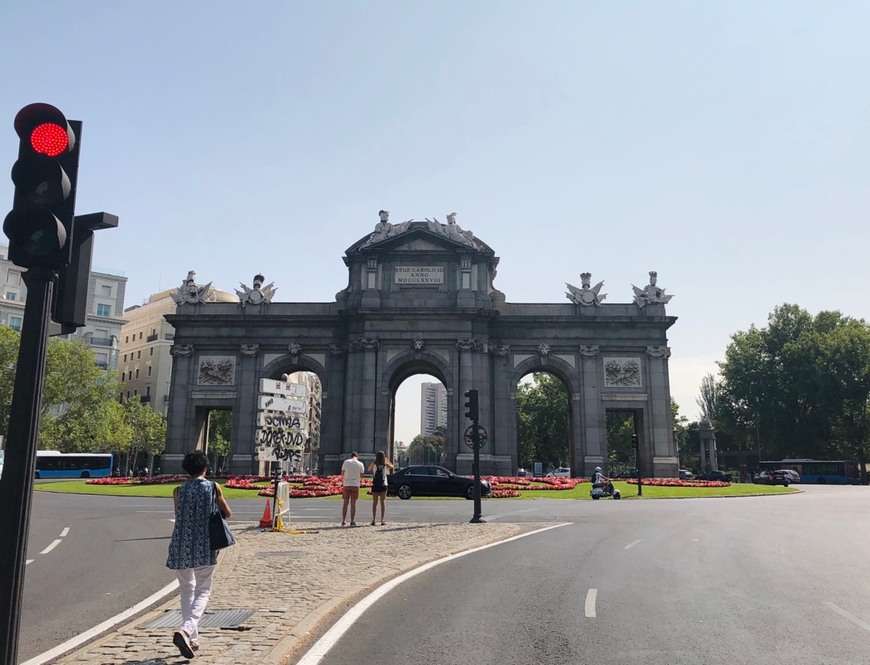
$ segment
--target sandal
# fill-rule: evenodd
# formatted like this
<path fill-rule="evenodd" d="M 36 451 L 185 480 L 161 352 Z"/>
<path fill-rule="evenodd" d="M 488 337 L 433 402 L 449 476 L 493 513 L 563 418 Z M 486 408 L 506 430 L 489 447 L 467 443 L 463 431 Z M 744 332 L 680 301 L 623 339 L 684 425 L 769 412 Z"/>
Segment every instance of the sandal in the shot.
<path fill-rule="evenodd" d="M 181 655 L 188 660 L 193 659 L 195 655 L 192 648 L 188 636 L 182 631 L 176 631 L 173 636 L 173 644 L 178 648 Z"/>
<path fill-rule="evenodd" d="M 385 521 L 381 521 L 380 524 L 382 526 L 386 526 L 386 522 Z"/>
<path fill-rule="evenodd" d="M 375 526 L 376 522 L 374 520 L 371 522 L 371 526 Z"/>
<path fill-rule="evenodd" d="M 191 648 L 194 652 L 199 650 L 200 646 L 198 642 L 192 641 L 191 640 L 190 645 Z"/>

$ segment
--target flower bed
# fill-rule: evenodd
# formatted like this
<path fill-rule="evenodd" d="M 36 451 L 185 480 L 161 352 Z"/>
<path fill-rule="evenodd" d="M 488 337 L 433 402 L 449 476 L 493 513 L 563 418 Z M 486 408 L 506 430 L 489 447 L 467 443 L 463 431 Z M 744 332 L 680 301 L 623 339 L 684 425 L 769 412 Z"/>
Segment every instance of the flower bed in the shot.
<path fill-rule="evenodd" d="M 688 480 L 682 480 L 674 478 L 643 478 L 641 484 L 651 486 L 680 487 L 729 487 L 731 483 L 720 481 Z M 624 480 L 629 484 L 637 484 L 637 478 L 632 478 Z"/>

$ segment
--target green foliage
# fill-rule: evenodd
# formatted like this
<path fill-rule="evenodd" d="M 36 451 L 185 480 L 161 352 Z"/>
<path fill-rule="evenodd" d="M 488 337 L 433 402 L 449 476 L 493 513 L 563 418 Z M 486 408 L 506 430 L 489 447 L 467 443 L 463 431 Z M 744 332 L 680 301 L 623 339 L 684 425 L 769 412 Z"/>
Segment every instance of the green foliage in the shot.
<path fill-rule="evenodd" d="M 5 433 L 8 428 L 8 419 L 12 398 L 20 339 L 20 334 L 9 327 L 0 326 L 0 432 Z"/>
<path fill-rule="evenodd" d="M 570 460 L 569 445 L 569 419 L 567 390 L 559 378 L 547 373 L 534 373 L 532 383 L 521 383 L 517 386 L 518 454 L 519 465 L 529 467 L 537 460 L 557 466 L 567 466 Z"/>
<path fill-rule="evenodd" d="M 208 439 L 208 454 L 212 460 L 213 468 L 218 468 L 218 464 L 219 458 L 224 457 L 229 454 L 230 446 L 232 419 L 232 410 L 211 410 L 209 414 Z"/>
<path fill-rule="evenodd" d="M 131 431 L 130 444 L 130 450 L 134 457 L 136 452 L 143 452 L 153 455 L 161 454 L 165 450 L 166 430 L 166 423 L 164 419 L 146 404 L 137 397 L 124 400 L 123 405 L 125 420 Z"/>
<path fill-rule="evenodd" d="M 441 464 L 445 441 L 444 429 L 439 427 L 432 435 L 416 435 L 408 447 L 407 454 L 410 464 L 418 464 L 422 463 Z"/>
<path fill-rule="evenodd" d="M 634 416 L 629 412 L 608 411 L 606 419 L 607 441 L 609 460 L 609 468 L 611 472 L 617 469 L 634 466 L 635 453 L 630 436 L 634 433 Z"/>
<path fill-rule="evenodd" d="M 795 305 L 786 304 L 775 309 L 764 328 L 751 327 L 748 331 L 735 333 L 720 366 L 723 382 L 720 402 L 716 408 L 716 429 L 729 431 L 737 440 L 752 441 L 759 438 L 762 456 L 774 459 L 793 457 L 825 458 L 846 456 L 865 461 L 868 426 L 867 404 L 870 397 L 870 329 L 865 322 L 856 320 L 834 311 L 824 311 L 814 317 Z"/>
<path fill-rule="evenodd" d="M 116 399 L 120 389 L 117 377 L 96 367 L 91 351 L 85 343 L 79 340 L 64 340 L 52 338 L 48 341 L 40 429 L 41 447 L 68 452 L 95 452 L 121 450 L 129 445 L 132 434 L 125 420 L 123 409 Z"/>

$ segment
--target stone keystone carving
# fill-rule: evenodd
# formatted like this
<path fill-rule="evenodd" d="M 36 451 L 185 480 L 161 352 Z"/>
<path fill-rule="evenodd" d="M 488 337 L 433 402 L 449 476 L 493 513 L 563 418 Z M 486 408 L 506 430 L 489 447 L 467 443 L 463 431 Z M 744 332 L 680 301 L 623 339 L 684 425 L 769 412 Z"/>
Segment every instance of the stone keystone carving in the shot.
<path fill-rule="evenodd" d="M 342 345 L 330 344 L 329 347 L 329 352 L 331 356 L 339 356 L 343 355 L 346 351 L 346 346 Z"/>
<path fill-rule="evenodd" d="M 211 293 L 211 282 L 205 285 L 197 285 L 195 281 L 196 273 L 190 270 L 175 294 L 171 294 L 172 299 L 178 304 L 203 304 Z"/>
<path fill-rule="evenodd" d="M 254 357 L 258 354 L 259 350 L 259 344 L 241 344 L 240 347 L 240 352 L 242 356 L 247 357 Z"/>
<path fill-rule="evenodd" d="M 607 294 L 599 294 L 600 290 L 603 285 L 603 280 L 590 289 L 591 277 L 591 273 L 586 272 L 581 274 L 581 288 L 579 289 L 570 283 L 566 283 L 568 290 L 565 295 L 570 300 L 576 304 L 583 306 L 600 306 Z"/>
<path fill-rule="evenodd" d="M 302 352 L 302 345 L 296 342 L 291 342 L 288 346 L 288 351 L 293 358 L 297 356 Z"/>
<path fill-rule="evenodd" d="M 420 337 L 416 337 L 410 341 L 410 345 L 413 351 L 422 351 L 425 345 L 425 341 Z"/>
<path fill-rule="evenodd" d="M 194 348 L 192 344 L 174 344 L 170 348 L 170 352 L 172 356 L 185 357 L 191 356 L 193 354 Z"/>
<path fill-rule="evenodd" d="M 351 341 L 350 346 L 351 350 L 357 351 L 361 350 L 365 351 L 370 350 L 377 350 L 379 347 L 379 341 L 374 338 L 362 338 Z"/>
<path fill-rule="evenodd" d="M 550 344 L 543 343 L 538 345 L 537 349 L 539 354 L 544 358 L 548 356 L 551 350 Z"/>
<path fill-rule="evenodd" d="M 492 344 L 490 347 L 491 354 L 497 357 L 506 357 L 510 352 L 510 346 L 502 344 Z"/>
<path fill-rule="evenodd" d="M 240 283 L 242 291 L 236 289 L 236 293 L 239 298 L 239 303 L 243 308 L 249 304 L 254 305 L 258 305 L 262 303 L 270 303 L 274 295 L 277 290 L 274 286 L 274 282 L 264 287 L 263 284 L 265 278 L 260 274 L 256 274 L 253 279 L 253 288 L 249 288 L 244 283 Z"/>
<path fill-rule="evenodd" d="M 656 358 L 660 358 L 664 357 L 669 358 L 671 355 L 671 349 L 666 346 L 647 346 L 647 353 L 649 357 Z"/>
<path fill-rule="evenodd" d="M 599 354 L 599 345 L 583 345 L 578 348 L 582 357 L 597 357 Z"/>
<path fill-rule="evenodd" d="M 650 271 L 649 274 L 650 281 L 648 285 L 642 289 L 632 285 L 634 292 L 634 302 L 641 308 L 649 304 L 660 303 L 667 303 L 674 296 L 670 295 L 665 295 L 665 290 L 656 286 L 657 276 L 657 271 Z"/>

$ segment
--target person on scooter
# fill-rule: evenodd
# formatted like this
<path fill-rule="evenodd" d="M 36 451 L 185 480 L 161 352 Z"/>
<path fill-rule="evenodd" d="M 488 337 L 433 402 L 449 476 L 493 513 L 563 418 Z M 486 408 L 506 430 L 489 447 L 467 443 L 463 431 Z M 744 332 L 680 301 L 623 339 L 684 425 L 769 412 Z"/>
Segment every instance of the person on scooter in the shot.
<path fill-rule="evenodd" d="M 593 487 L 605 487 L 610 480 L 611 479 L 605 476 L 604 477 L 601 467 L 597 466 L 594 471 L 591 481 Z"/>

